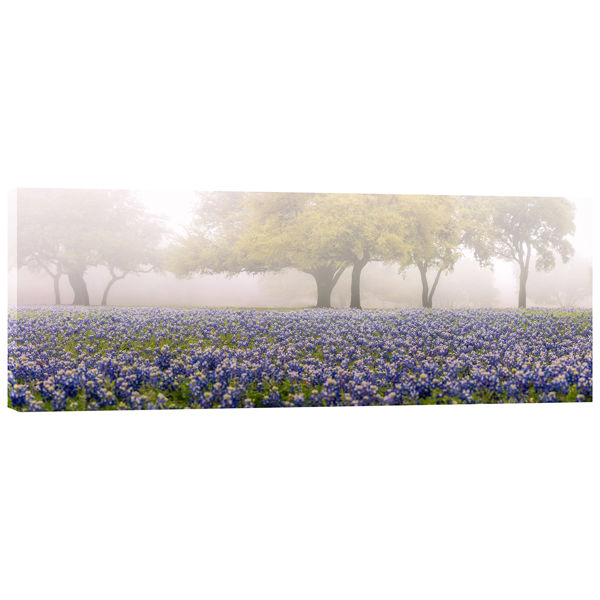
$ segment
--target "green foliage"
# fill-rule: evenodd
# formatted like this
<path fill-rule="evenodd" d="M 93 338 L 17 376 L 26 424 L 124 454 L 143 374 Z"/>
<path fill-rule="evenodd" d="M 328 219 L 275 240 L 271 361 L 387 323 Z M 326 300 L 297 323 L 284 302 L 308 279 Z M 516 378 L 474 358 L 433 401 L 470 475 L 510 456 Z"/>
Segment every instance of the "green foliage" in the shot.
<path fill-rule="evenodd" d="M 466 248 L 472 249 L 481 266 L 489 266 L 495 257 L 516 261 L 526 273 L 531 256 L 535 254 L 536 268 L 547 270 L 553 268 L 556 253 L 566 262 L 574 251 L 565 237 L 573 232 L 573 207 L 568 201 L 558 198 L 478 198 L 474 197 L 288 193 L 209 193 L 199 194 L 196 219 L 187 235 L 179 238 L 169 251 L 168 268 L 181 277 L 195 273 L 260 273 L 292 268 L 307 272 L 316 278 L 320 298 L 328 305 L 328 295 L 346 267 L 353 266 L 352 298 L 360 284 L 360 271 L 369 261 L 382 261 L 397 264 L 401 272 L 414 265 L 421 275 L 422 305 L 430 308 L 441 275 L 452 271 Z"/>
<path fill-rule="evenodd" d="M 316 268 L 332 264 L 338 267 L 359 260 L 378 259 L 394 250 L 400 253 L 399 230 L 401 223 L 398 198 L 356 195 L 256 193 L 225 195 L 210 193 L 202 197 L 197 209 L 197 219 L 188 235 L 179 239 L 172 250 L 170 263 L 176 273 L 184 274 L 196 271 L 262 272 L 291 267 L 310 272 Z"/>
<path fill-rule="evenodd" d="M 405 199 L 402 208 L 402 214 L 404 225 L 403 248 L 407 250 L 402 254 L 396 252 L 392 253 L 390 258 L 399 264 L 401 272 L 413 264 L 420 272 L 422 287 L 422 305 L 431 308 L 434 294 L 442 274 L 453 270 L 454 266 L 462 255 L 462 247 L 464 227 L 464 212 L 457 198 L 446 196 L 412 196 Z M 435 274 L 431 286 L 428 280 L 428 274 L 431 270 Z"/>

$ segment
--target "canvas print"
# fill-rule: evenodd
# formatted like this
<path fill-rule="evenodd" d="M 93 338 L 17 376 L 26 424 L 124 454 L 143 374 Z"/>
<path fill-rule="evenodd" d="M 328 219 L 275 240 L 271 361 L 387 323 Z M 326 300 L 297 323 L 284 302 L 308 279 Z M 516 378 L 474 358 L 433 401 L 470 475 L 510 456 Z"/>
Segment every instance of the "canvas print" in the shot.
<path fill-rule="evenodd" d="M 494 197 L 373 194 L 222 192 L 154 192 L 114 190 L 20 189 L 10 206 L 11 246 L 9 254 L 8 406 L 20 412 L 155 409 L 181 409 L 580 402 L 592 401 L 592 261 L 591 202 L 561 197 Z"/>

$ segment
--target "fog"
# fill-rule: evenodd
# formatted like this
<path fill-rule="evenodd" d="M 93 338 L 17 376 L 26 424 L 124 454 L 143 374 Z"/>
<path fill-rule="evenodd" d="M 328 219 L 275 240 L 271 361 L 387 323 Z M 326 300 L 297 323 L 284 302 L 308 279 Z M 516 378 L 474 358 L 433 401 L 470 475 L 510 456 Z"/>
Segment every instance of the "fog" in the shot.
<path fill-rule="evenodd" d="M 9 205 L 9 237 L 13 244 L 9 252 L 9 304 L 30 305 L 55 304 L 55 293 L 59 293 L 61 304 L 72 304 L 76 298 L 71 275 L 67 276 L 67 269 L 79 268 L 84 277 L 91 306 L 100 304 L 108 284 L 115 275 L 124 277 L 114 280 L 106 304 L 124 306 L 240 307 L 315 307 L 317 290 L 314 278 L 310 274 L 289 267 L 258 274 L 242 273 L 193 274 L 186 277 L 177 277 L 162 265 L 152 272 L 144 272 L 152 262 L 152 248 L 163 249 L 192 231 L 199 196 L 190 192 L 103 192 L 95 196 L 94 192 L 70 190 L 67 197 L 77 202 L 84 215 L 76 215 L 77 222 L 51 214 L 43 230 L 33 232 L 34 243 L 56 223 L 74 239 L 81 233 L 81 219 L 103 219 L 99 208 L 102 202 L 124 198 L 139 211 L 130 218 L 135 227 L 140 227 L 139 240 L 134 230 L 121 239 L 115 232 L 120 228 L 128 226 L 128 220 L 106 221 L 105 248 L 114 246 L 112 263 L 91 250 L 84 260 L 74 249 L 86 247 L 87 239 L 76 239 L 72 249 L 61 247 L 64 274 L 58 278 L 56 290 L 51 275 L 32 260 L 24 264 L 25 252 L 33 252 L 37 256 L 49 257 L 53 249 L 51 239 L 46 246 L 31 250 L 25 245 L 26 219 L 31 219 L 42 201 L 52 210 L 53 202 L 64 195 L 63 191 L 23 190 Z M 566 236 L 575 252 L 565 265 L 557 256 L 555 269 L 538 272 L 532 264 L 527 281 L 527 301 L 529 306 L 566 307 L 592 307 L 592 202 L 581 199 L 570 199 L 575 208 L 575 233 Z M 520 273 L 516 264 L 493 258 L 489 267 L 480 266 L 473 251 L 465 248 L 451 270 L 441 274 L 433 301 L 433 307 L 516 307 Z M 419 271 L 413 264 L 399 273 L 399 265 L 389 260 L 374 260 L 367 263 L 362 272 L 360 283 L 362 308 L 421 307 L 421 281 Z M 331 307 L 340 308 L 350 306 L 352 266 L 348 264 L 331 292 Z M 143 228 L 151 222 L 163 228 L 160 236 L 149 239 Z"/>

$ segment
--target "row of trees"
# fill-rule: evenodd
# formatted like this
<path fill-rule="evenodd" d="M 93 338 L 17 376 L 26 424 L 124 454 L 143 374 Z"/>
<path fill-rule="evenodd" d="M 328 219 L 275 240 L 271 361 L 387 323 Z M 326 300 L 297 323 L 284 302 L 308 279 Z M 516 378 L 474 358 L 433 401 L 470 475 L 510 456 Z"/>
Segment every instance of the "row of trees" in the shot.
<path fill-rule="evenodd" d="M 56 303 L 61 303 L 59 281 L 65 275 L 73 290 L 75 304 L 90 304 L 85 277 L 88 267 L 104 265 L 109 273 L 101 302 L 106 305 L 111 287 L 126 275 L 151 271 L 171 271 L 182 278 L 197 273 L 252 274 L 294 269 L 310 274 L 316 283 L 318 307 L 330 307 L 332 291 L 344 270 L 351 268 L 350 307 L 361 308 L 361 275 L 368 262 L 379 261 L 396 264 L 401 273 L 412 266 L 417 267 L 421 282 L 421 304 L 431 308 L 440 277 L 451 270 L 467 250 L 472 252 L 481 266 L 489 266 L 494 258 L 512 261 L 519 266 L 519 307 L 526 307 L 526 285 L 532 259 L 537 269 L 552 270 L 557 255 L 566 262 L 574 252 L 566 237 L 574 232 L 574 207 L 563 198 L 477 198 L 473 197 L 274 193 L 199 193 L 194 220 L 186 235 L 171 240 L 163 222 L 146 211 L 128 192 L 59 190 L 19 190 L 17 232 L 18 265 L 47 273 L 53 280 Z"/>
<path fill-rule="evenodd" d="M 450 271 L 467 250 L 471 250 L 481 266 L 488 267 L 494 258 L 512 261 L 519 266 L 519 307 L 526 307 L 526 286 L 532 258 L 538 270 L 552 270 L 557 254 L 565 263 L 573 254 L 573 249 L 566 236 L 574 233 L 574 206 L 564 198 L 481 198 L 471 197 L 274 193 L 201 193 L 192 229 L 169 248 L 167 267 L 181 277 L 195 273 L 258 273 L 292 268 L 311 274 L 317 285 L 317 307 L 329 307 L 332 290 L 343 272 L 351 267 L 350 307 L 361 308 L 361 273 L 370 261 L 397 263 L 400 273 L 413 266 L 418 269 L 421 281 L 421 302 L 423 307 L 432 307 L 434 295 L 442 275 Z"/>

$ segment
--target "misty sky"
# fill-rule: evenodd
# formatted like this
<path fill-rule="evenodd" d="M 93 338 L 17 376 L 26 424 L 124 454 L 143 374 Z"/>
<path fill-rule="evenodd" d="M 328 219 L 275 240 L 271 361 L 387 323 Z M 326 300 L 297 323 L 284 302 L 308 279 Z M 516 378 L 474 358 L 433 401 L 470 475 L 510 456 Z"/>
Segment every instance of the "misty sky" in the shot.
<path fill-rule="evenodd" d="M 186 226 L 188 226 L 193 218 L 193 209 L 194 205 L 197 201 L 197 195 L 193 192 L 180 192 L 142 191 L 144 192 L 135 192 L 136 198 L 143 202 L 150 211 L 167 219 L 170 227 L 179 233 L 184 233 Z"/>

